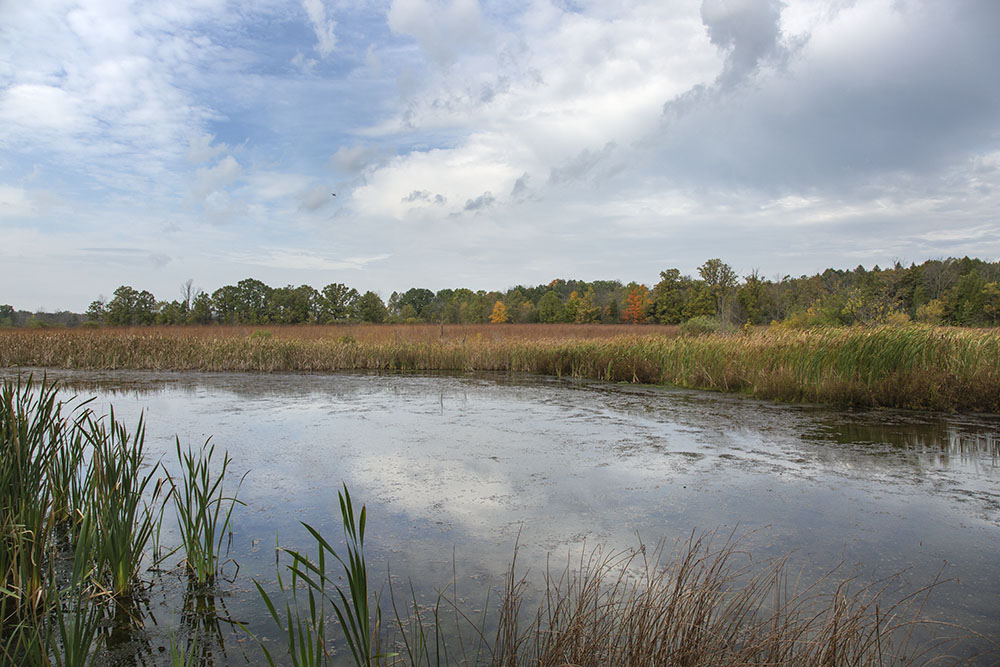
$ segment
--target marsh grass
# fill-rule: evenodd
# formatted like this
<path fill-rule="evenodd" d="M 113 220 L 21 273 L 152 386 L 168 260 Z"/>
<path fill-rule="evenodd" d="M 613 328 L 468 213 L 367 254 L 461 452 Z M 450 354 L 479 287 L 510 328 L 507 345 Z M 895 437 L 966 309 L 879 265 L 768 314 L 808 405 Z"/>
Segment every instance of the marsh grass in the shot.
<path fill-rule="evenodd" d="M 327 604 L 332 609 L 354 663 L 366 666 L 384 664 L 392 655 L 379 651 L 381 615 L 377 597 L 371 595 L 368 586 L 368 569 L 364 553 L 364 539 L 366 523 L 366 509 L 363 505 L 357 514 L 346 485 L 338 494 L 347 553 L 343 556 L 316 529 L 306 523 L 302 524 L 317 543 L 317 554 L 314 559 L 299 550 L 281 549 L 292 561 L 286 565 L 291 580 L 286 587 L 279 568 L 277 582 L 285 604 L 284 621 L 270 595 L 255 580 L 255 585 L 272 618 L 287 639 L 286 649 L 292 665 L 304 667 L 330 664 L 334 658 L 326 634 Z M 339 564 L 339 573 L 327 569 L 328 555 Z M 269 663 L 274 666 L 276 660 L 262 643 L 262 648 Z M 347 591 L 339 584 L 339 580 L 347 580 Z M 300 600 L 302 587 L 306 600 Z"/>
<path fill-rule="evenodd" d="M 836 327 L 795 330 L 776 326 L 737 332 L 679 336 L 675 327 L 544 325 L 391 325 L 343 327 L 222 327 L 29 331 L 13 330 L 0 333 L 0 365 L 111 369 L 161 369 L 223 371 L 481 371 L 522 372 L 614 382 L 644 383 L 744 393 L 761 398 L 786 401 L 958 411 L 1000 411 L 1000 331 L 926 326 Z"/>
<path fill-rule="evenodd" d="M 219 572 L 224 559 L 223 543 L 230 531 L 231 516 L 235 506 L 244 504 L 236 498 L 236 493 L 226 495 L 225 478 L 232 460 L 226 451 L 222 452 L 222 460 L 217 469 L 212 468 L 216 446 L 208 441 L 197 452 L 190 448 L 183 452 L 179 439 L 176 439 L 176 451 L 182 472 L 179 482 L 170 477 L 177 520 L 181 535 L 185 569 L 197 584 L 212 584 Z"/>
<path fill-rule="evenodd" d="M 649 553 L 643 546 L 625 552 L 582 551 L 575 564 L 571 559 L 556 576 L 547 571 L 542 596 L 533 617 L 525 612 L 526 579 L 508 573 L 490 665 L 774 665 L 859 665 L 912 664 L 926 657 L 936 644 L 919 647 L 912 640 L 912 630 L 921 622 L 922 604 L 936 583 L 906 596 L 895 595 L 899 584 L 894 578 L 866 584 L 839 565 L 809 585 L 800 586 L 786 559 L 755 565 L 732 536 L 718 544 L 718 535 L 693 536 L 666 555 L 660 547 Z"/>
<path fill-rule="evenodd" d="M 148 465 L 144 448 L 145 432 L 142 419 L 132 433 L 111 414 L 106 418 L 96 417 L 84 401 L 66 416 L 54 384 L 19 375 L 16 380 L 3 382 L 0 395 L 0 662 L 11 664 L 75 666 L 93 664 L 103 645 L 111 646 L 122 632 L 130 638 L 144 616 L 141 594 L 146 582 L 141 577 L 151 539 L 159 534 L 164 501 L 162 480 L 155 480 L 160 464 Z"/>
<path fill-rule="evenodd" d="M 138 574 L 149 543 L 160 522 L 163 504 L 159 502 L 163 481 L 153 481 L 160 468 L 159 462 L 143 472 L 146 457 L 144 450 L 145 431 L 142 417 L 131 436 L 124 425 L 116 421 L 112 409 L 108 423 L 90 418 L 85 432 L 91 445 L 89 484 L 90 509 L 96 527 L 94 553 L 100 571 L 108 577 L 112 592 L 118 596 L 129 594 L 138 582 Z M 152 483 L 152 494 L 146 494 Z"/>
<path fill-rule="evenodd" d="M 668 551 L 661 545 L 649 551 L 642 545 L 627 551 L 583 550 L 561 569 L 547 568 L 540 589 L 518 570 L 516 552 L 494 606 L 488 600 L 480 615 L 463 609 L 455 587 L 441 591 L 433 607 L 421 606 L 413 589 L 399 601 L 391 586 L 388 593 L 394 621 L 383 626 L 375 610 L 383 600 L 370 594 L 367 606 L 344 594 L 325 569 L 324 552 L 333 553 L 324 537 L 309 529 L 320 548 L 316 560 L 290 550 L 292 583 L 286 586 L 279 575 L 279 587 L 286 603 L 283 616 L 260 584 L 258 590 L 285 638 L 292 665 L 333 664 L 332 645 L 347 640 L 354 665 L 489 665 L 495 667 L 699 665 L 715 666 L 744 665 L 911 665 L 931 661 L 957 642 L 952 626 L 923 618 L 924 605 L 940 580 L 906 594 L 900 574 L 872 582 L 841 563 L 807 584 L 786 558 L 757 563 L 742 548 L 743 538 L 713 534 L 693 535 Z M 344 575 L 350 582 L 367 578 L 363 560 L 351 559 L 344 564 Z M 338 629 L 346 635 L 339 640 L 327 634 L 326 604 L 338 610 Z M 355 634 L 359 614 L 376 619 L 366 635 Z M 357 652 L 355 641 L 366 636 L 370 653 Z M 269 663 L 275 664 L 274 656 L 264 647 Z"/>

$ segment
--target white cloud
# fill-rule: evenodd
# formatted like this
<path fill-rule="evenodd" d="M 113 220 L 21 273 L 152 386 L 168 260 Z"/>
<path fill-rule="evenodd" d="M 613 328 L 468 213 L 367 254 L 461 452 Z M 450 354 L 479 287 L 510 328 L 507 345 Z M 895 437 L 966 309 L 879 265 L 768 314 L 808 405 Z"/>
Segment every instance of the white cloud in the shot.
<path fill-rule="evenodd" d="M 376 160 L 378 156 L 378 152 L 374 147 L 357 144 L 352 146 L 340 146 L 330 159 L 330 165 L 343 172 L 354 175 L 363 171 Z"/>
<path fill-rule="evenodd" d="M 200 199 L 204 199 L 213 194 L 217 194 L 233 183 L 241 176 L 242 168 L 232 155 L 222 158 L 214 167 L 197 169 L 196 179 L 192 189 L 195 196 Z"/>
<path fill-rule="evenodd" d="M 454 61 L 459 50 L 481 47 L 483 42 L 489 42 L 489 32 L 484 28 L 479 3 L 475 0 L 446 0 L 442 2 L 431 0 L 392 0 L 388 13 L 388 25 L 393 31 L 414 37 L 438 65 L 449 65 Z"/>
<path fill-rule="evenodd" d="M 857 260 L 859 246 L 877 262 L 963 254 L 1000 257 L 999 85 L 996 80 L 1000 4 L 965 0 L 943 3 L 926 0 L 749 0 L 478 3 L 473 0 L 400 0 L 354 3 L 343 0 L 256 0 L 235 10 L 226 0 L 155 3 L 49 1 L 4 4 L 0 38 L 0 252 L 49 267 L 56 295 L 70 260 L 102 274 L 93 294 L 183 271 L 167 287 L 193 276 L 208 288 L 243 278 L 258 256 L 260 271 L 282 285 L 287 273 L 321 282 L 339 270 L 384 293 L 416 284 L 489 288 L 562 276 L 650 281 L 667 265 L 691 271 L 706 257 L 722 256 L 739 268 L 802 273 Z M 78 247 L 139 248 L 129 264 L 78 258 Z M 4 273 L 0 281 L 26 291 L 15 274 Z M 171 258 L 154 271 L 151 254 Z"/>
<path fill-rule="evenodd" d="M 11 218 L 29 217 L 37 215 L 39 211 L 39 207 L 26 190 L 20 188 L 8 186 L 0 184 L 0 220 Z"/>
<path fill-rule="evenodd" d="M 439 215 L 442 207 L 446 213 L 459 213 L 465 208 L 465 202 L 479 198 L 486 192 L 510 193 L 516 181 L 523 173 L 523 164 L 529 156 L 519 155 L 521 147 L 505 144 L 503 135 L 478 135 L 473 137 L 461 148 L 414 153 L 392 160 L 383 167 L 373 170 L 366 178 L 367 183 L 354 190 L 351 202 L 358 212 L 365 215 L 403 219 L 409 215 Z M 434 194 L 433 200 L 440 205 L 429 211 L 423 201 L 410 197 L 415 190 L 425 190 Z"/>
<path fill-rule="evenodd" d="M 317 39 L 316 50 L 323 56 L 329 55 L 336 48 L 337 40 L 335 33 L 336 21 L 326 18 L 326 10 L 322 0 L 302 0 L 302 6 L 307 14 L 315 32 Z"/>
<path fill-rule="evenodd" d="M 225 144 L 213 144 L 215 140 L 215 136 L 210 134 L 201 134 L 190 139 L 189 146 L 186 157 L 189 162 L 196 163 L 203 163 L 212 159 L 227 149 Z"/>
<path fill-rule="evenodd" d="M 233 253 L 227 258 L 234 262 L 285 270 L 319 270 L 323 271 L 340 270 L 359 270 L 364 268 L 368 265 L 388 259 L 392 255 L 384 254 L 361 257 L 354 257 L 336 258 L 318 253 L 289 248 L 290 249 L 270 249 L 250 254 L 242 253 Z"/>
<path fill-rule="evenodd" d="M 93 121 L 84 113 L 82 102 L 63 89 L 54 86 L 24 83 L 11 86 L 0 97 L 0 121 L 9 126 L 14 125 L 23 131 L 30 132 L 35 130 L 50 131 L 66 135 L 71 135 L 93 128 Z"/>

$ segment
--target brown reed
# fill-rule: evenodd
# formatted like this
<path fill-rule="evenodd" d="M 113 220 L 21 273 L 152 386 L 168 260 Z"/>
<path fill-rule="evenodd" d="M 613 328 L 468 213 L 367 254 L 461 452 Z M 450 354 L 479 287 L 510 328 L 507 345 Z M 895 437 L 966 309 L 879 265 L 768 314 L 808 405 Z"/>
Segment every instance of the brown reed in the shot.
<path fill-rule="evenodd" d="M 682 336 L 672 327 L 545 325 L 361 325 L 346 327 L 193 327 L 78 330 L 0 331 L 0 367 L 40 367 L 220 371 L 488 371 L 521 372 L 619 382 L 634 382 L 744 393 L 757 397 L 784 401 L 939 410 L 1000 412 L 1000 330 L 924 326 L 840 327 L 795 330 L 771 326 L 741 333 Z"/>
<path fill-rule="evenodd" d="M 939 580 L 904 594 L 897 576 L 867 582 L 840 563 L 805 585 L 786 558 L 758 564 L 741 547 L 741 539 L 708 533 L 679 542 L 672 550 L 637 548 L 625 551 L 581 550 L 578 560 L 570 557 L 562 570 L 548 571 L 538 596 L 523 576 L 516 575 L 516 554 L 488 632 L 476 618 L 460 613 L 450 636 L 438 603 L 429 622 L 435 642 L 427 642 L 427 631 L 416 637 L 414 620 L 397 618 L 397 629 L 406 636 L 395 640 L 400 654 L 394 665 L 450 664 L 457 656 L 462 664 L 487 664 L 497 667 L 581 667 L 671 665 L 687 666 L 772 665 L 818 666 L 837 665 L 907 665 L 928 662 L 960 641 L 953 626 L 923 617 L 923 606 Z M 449 653 L 441 638 L 466 634 L 460 645 L 473 647 L 471 653 L 453 645 Z M 444 605 L 460 609 L 460 603 L 445 596 Z M 996 651 L 1000 646 L 979 637 Z"/>

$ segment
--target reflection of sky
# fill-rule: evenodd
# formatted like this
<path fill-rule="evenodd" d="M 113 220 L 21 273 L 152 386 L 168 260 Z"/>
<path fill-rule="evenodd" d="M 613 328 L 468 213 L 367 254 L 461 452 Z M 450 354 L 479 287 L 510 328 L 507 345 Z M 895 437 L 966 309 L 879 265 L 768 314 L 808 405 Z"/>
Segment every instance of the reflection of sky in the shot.
<path fill-rule="evenodd" d="M 108 374 L 55 373 L 98 395 L 97 411 L 114 402 L 118 416 L 130 424 L 145 409 L 150 451 L 172 466 L 174 435 L 194 446 L 209 438 L 231 453 L 234 472 L 250 470 L 241 487 L 234 542 L 240 564 L 251 572 L 273 570 L 273 544 L 303 546 L 302 520 L 338 536 L 336 494 L 343 481 L 368 509 L 373 562 L 389 563 L 395 573 L 439 586 L 451 579 L 453 566 L 468 576 L 486 573 L 501 577 L 518 539 L 520 565 L 539 571 L 550 553 L 556 561 L 583 545 L 635 546 L 638 534 L 649 543 L 686 537 L 692 530 L 753 531 L 746 546 L 758 560 L 792 551 L 819 570 L 842 557 L 884 574 L 910 568 L 914 584 L 930 580 L 947 560 L 946 576 L 960 575 L 962 589 L 938 602 L 950 618 L 995 618 L 1000 612 L 1000 565 L 994 556 L 1000 539 L 1000 489 L 997 484 L 997 446 L 1000 418 L 955 417 L 883 411 L 854 413 L 765 403 L 726 395 L 552 380 L 445 376 L 158 374 L 129 372 Z M 128 388 L 123 394 L 106 391 L 104 381 Z"/>

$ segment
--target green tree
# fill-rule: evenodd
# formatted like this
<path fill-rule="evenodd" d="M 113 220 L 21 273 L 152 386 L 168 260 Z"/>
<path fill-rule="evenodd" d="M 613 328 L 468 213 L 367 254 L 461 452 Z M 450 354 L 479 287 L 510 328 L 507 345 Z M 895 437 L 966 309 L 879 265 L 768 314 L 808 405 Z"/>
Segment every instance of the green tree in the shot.
<path fill-rule="evenodd" d="M 283 324 L 299 324 L 314 321 L 320 296 L 316 290 L 307 284 L 296 287 L 289 285 L 285 287 L 273 289 L 269 297 L 269 319 Z"/>
<path fill-rule="evenodd" d="M 115 290 L 112 300 L 107 304 L 106 323 L 113 325 L 143 325 L 155 323 L 156 300 L 154 296 L 146 290 L 138 291 L 127 285 L 123 285 Z"/>
<path fill-rule="evenodd" d="M 199 290 L 195 295 L 192 301 L 191 309 L 188 313 L 188 322 L 194 324 L 208 324 L 212 322 L 214 317 L 212 306 L 212 298 L 205 292 Z"/>
<path fill-rule="evenodd" d="M 404 322 L 408 323 L 415 322 L 419 322 L 419 320 L 417 312 L 411 304 L 407 303 L 402 306 L 399 311 L 399 318 Z"/>
<path fill-rule="evenodd" d="M 403 308 L 408 305 L 412 307 L 415 314 L 414 317 L 427 318 L 423 311 L 431 304 L 435 297 L 433 292 L 424 288 L 412 288 L 401 294 L 398 301 L 401 314 Z"/>
<path fill-rule="evenodd" d="M 720 259 L 716 258 L 708 260 L 698 268 L 699 273 L 702 278 L 712 297 L 715 308 L 715 313 L 720 321 L 729 321 L 731 317 L 730 307 L 732 294 L 737 281 L 737 276 L 731 267 Z"/>
<path fill-rule="evenodd" d="M 171 302 L 158 302 L 156 309 L 156 323 L 163 325 L 176 325 L 185 323 L 187 318 L 186 308 L 184 303 L 175 300 Z"/>
<path fill-rule="evenodd" d="M 675 268 L 670 268 L 660 273 L 661 280 L 654 286 L 651 297 L 653 303 L 652 314 L 654 320 L 663 324 L 678 324 L 685 319 L 685 306 L 691 286 L 691 279 L 686 276 L 682 277 L 679 270 Z"/>
<path fill-rule="evenodd" d="M 564 307 L 562 302 L 557 294 L 554 290 L 549 290 L 540 299 L 537 306 L 538 318 L 539 322 L 546 323 L 553 323 L 562 321 Z"/>
<path fill-rule="evenodd" d="M 340 283 L 332 283 L 323 288 L 317 305 L 318 321 L 325 323 L 353 319 L 355 315 L 355 305 L 359 297 L 358 291 Z"/>
<path fill-rule="evenodd" d="M 107 303 L 103 296 L 99 296 L 97 300 L 91 302 L 86 313 L 89 322 L 100 324 L 104 324 L 106 322 L 107 310 Z"/>
<path fill-rule="evenodd" d="M 992 324 L 995 325 L 1000 321 L 1000 283 L 993 281 L 984 285 L 982 290 L 983 298 L 983 311 L 989 317 Z"/>
<path fill-rule="evenodd" d="M 247 278 L 237 282 L 237 321 L 241 323 L 260 324 L 267 323 L 270 319 L 272 307 L 270 303 L 271 296 L 274 290 L 263 282 L 251 278 Z"/>
<path fill-rule="evenodd" d="M 238 322 L 240 309 L 240 301 L 238 289 L 232 285 L 226 285 L 215 290 L 211 296 L 212 309 L 218 321 L 224 324 L 233 324 Z"/>
<path fill-rule="evenodd" d="M 961 276 L 949 295 L 948 302 L 951 306 L 949 318 L 952 323 L 960 325 L 971 326 L 985 321 L 984 314 L 985 297 L 983 291 L 987 282 L 979 275 L 978 271 L 973 270 Z"/>
<path fill-rule="evenodd" d="M 382 300 L 375 292 L 368 291 L 358 299 L 356 305 L 356 311 L 359 318 L 364 322 L 377 323 L 383 322 L 388 314 L 388 310 Z"/>
<path fill-rule="evenodd" d="M 766 321 L 763 315 L 765 294 L 766 294 L 764 281 L 760 277 L 758 272 L 755 268 L 744 280 L 744 284 L 737 289 L 737 299 L 746 317 L 746 321 L 752 324 L 760 324 Z"/>
<path fill-rule="evenodd" d="M 585 293 L 579 300 L 576 311 L 574 321 L 583 324 L 596 322 L 600 321 L 601 309 L 595 302 L 595 292 L 593 287 L 588 287 Z"/>

